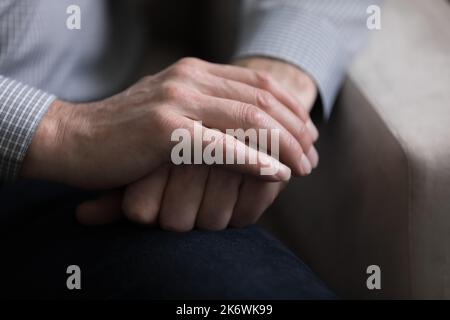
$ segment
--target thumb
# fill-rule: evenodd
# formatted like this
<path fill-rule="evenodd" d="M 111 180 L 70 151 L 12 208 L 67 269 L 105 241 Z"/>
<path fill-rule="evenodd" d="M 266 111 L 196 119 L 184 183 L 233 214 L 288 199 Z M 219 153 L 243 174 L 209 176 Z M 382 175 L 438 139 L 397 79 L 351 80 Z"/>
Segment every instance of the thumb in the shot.
<path fill-rule="evenodd" d="M 76 217 L 79 223 L 86 225 L 99 225 L 111 223 L 115 222 L 119 220 L 122 214 L 121 206 L 123 193 L 122 190 L 113 190 L 115 191 L 110 191 L 98 198 L 97 199 L 84 202 L 79 205 L 76 210 Z"/>

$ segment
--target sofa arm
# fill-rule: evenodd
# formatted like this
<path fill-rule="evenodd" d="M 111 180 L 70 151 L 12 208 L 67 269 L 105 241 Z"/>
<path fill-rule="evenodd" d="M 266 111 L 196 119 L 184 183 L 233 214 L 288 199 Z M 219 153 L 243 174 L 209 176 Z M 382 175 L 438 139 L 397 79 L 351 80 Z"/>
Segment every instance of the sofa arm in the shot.
<path fill-rule="evenodd" d="M 341 296 L 353 298 L 450 298 L 450 30 L 449 26 L 450 6 L 446 1 L 397 0 L 386 1 L 382 13 L 382 30 L 374 32 L 370 43 L 352 68 L 344 85 L 334 113 L 329 123 L 321 128 L 321 138 L 318 147 L 321 158 L 320 168 L 309 177 L 294 180 L 275 203 L 262 222 L 305 260 L 320 277 Z M 381 290 L 368 290 L 366 286 L 366 268 L 373 263 L 381 268 Z"/>

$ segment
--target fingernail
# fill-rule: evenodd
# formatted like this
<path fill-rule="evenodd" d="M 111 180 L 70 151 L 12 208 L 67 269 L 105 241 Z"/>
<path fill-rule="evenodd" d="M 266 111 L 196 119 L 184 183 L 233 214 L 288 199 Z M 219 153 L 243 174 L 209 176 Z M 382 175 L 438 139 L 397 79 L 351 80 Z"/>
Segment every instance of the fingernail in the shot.
<path fill-rule="evenodd" d="M 309 160 L 313 168 L 316 168 L 318 164 L 319 160 L 319 156 L 317 152 L 317 151 L 314 146 L 311 146 L 311 147 L 307 155 L 307 157 Z"/>
<path fill-rule="evenodd" d="M 319 131 L 318 130 L 312 121 L 313 120 L 308 120 L 306 124 L 306 126 L 310 133 L 314 141 L 318 139 L 319 135 Z"/>
<path fill-rule="evenodd" d="M 279 169 L 277 175 L 281 181 L 289 181 L 291 177 L 291 172 L 290 168 L 282 164 L 281 164 Z"/>
<path fill-rule="evenodd" d="M 301 170 L 303 175 L 307 175 L 311 173 L 312 169 L 311 164 L 308 159 L 303 153 L 300 160 L 300 162 Z"/>

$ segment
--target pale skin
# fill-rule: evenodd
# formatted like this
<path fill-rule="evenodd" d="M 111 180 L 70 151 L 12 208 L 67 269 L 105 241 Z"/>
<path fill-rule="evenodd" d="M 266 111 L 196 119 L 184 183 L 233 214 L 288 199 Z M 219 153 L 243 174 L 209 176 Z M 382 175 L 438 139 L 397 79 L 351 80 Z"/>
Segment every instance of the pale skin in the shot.
<path fill-rule="evenodd" d="M 126 91 L 103 101 L 80 105 L 57 101 L 51 107 L 38 128 L 25 158 L 22 176 L 55 181 L 82 187 L 110 189 L 101 198 L 81 204 L 77 210 L 77 219 L 84 224 L 101 224 L 115 221 L 123 215 L 140 224 L 157 225 L 166 230 L 188 231 L 194 228 L 220 230 L 230 226 L 243 227 L 255 222 L 279 194 L 292 174 L 306 176 L 318 165 L 318 156 L 313 144 L 319 134 L 309 118 L 309 111 L 317 95 L 317 89 L 312 79 L 299 69 L 287 63 L 267 58 L 254 57 L 236 61 L 234 66 L 213 64 L 191 58 L 183 59 L 156 75 L 144 78 Z M 173 145 L 170 141 L 170 132 L 179 127 L 191 129 L 193 120 L 202 121 L 205 130 L 216 128 L 224 132 L 228 128 L 280 129 L 280 162 L 266 154 L 260 152 L 258 164 L 216 166 L 196 165 L 170 165 L 170 151 Z M 273 175 L 260 176 L 260 168 L 268 163 L 280 169 Z M 234 139 L 233 145 L 243 152 L 249 147 Z M 225 154 L 233 146 L 224 145 Z"/>

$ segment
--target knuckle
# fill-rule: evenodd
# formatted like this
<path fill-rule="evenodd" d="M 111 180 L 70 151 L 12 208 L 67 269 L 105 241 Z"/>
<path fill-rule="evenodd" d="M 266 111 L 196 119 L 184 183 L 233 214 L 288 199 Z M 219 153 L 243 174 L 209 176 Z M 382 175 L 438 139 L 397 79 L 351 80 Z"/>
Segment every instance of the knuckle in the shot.
<path fill-rule="evenodd" d="M 237 115 L 238 119 L 243 125 L 247 124 L 256 125 L 262 122 L 262 114 L 260 110 L 258 108 L 248 104 L 239 104 L 238 108 L 237 109 Z"/>
<path fill-rule="evenodd" d="M 299 141 L 301 142 L 302 146 L 305 145 L 307 149 L 308 148 L 313 144 L 313 138 L 310 132 L 305 123 L 301 122 L 300 125 L 297 126 L 297 137 L 299 137 Z M 304 150 L 307 151 L 308 149 Z"/>
<path fill-rule="evenodd" d="M 299 143 L 294 137 L 289 134 L 286 137 L 287 150 L 292 150 L 300 154 L 303 153 L 302 149 Z"/>
<path fill-rule="evenodd" d="M 187 79 L 198 80 L 198 77 L 202 75 L 204 67 L 204 62 L 201 60 L 196 58 L 192 58 L 183 58 L 170 67 L 167 73 L 167 77 L 170 78 Z"/>
<path fill-rule="evenodd" d="M 307 111 L 306 110 L 306 109 L 302 104 L 298 109 L 299 114 L 301 119 L 306 122 L 307 121 L 311 118 L 310 117 Z"/>
<path fill-rule="evenodd" d="M 298 126 L 297 127 L 297 133 L 299 137 L 303 137 L 305 134 L 306 132 L 307 134 L 307 129 L 305 123 L 302 121 L 300 121 Z"/>
<path fill-rule="evenodd" d="M 272 88 L 273 82 L 273 80 L 271 76 L 267 73 L 263 71 L 255 71 L 256 75 L 257 82 L 259 83 L 261 88 L 268 89 Z"/>
<path fill-rule="evenodd" d="M 269 109 L 273 106 L 274 102 L 274 98 L 272 94 L 265 90 L 260 89 L 256 89 L 255 94 L 255 100 L 257 105 L 265 109 Z"/>
<path fill-rule="evenodd" d="M 141 77 L 139 81 L 137 82 L 141 82 L 146 83 L 153 80 L 153 76 L 151 75 L 147 75 L 142 77 Z"/>
<path fill-rule="evenodd" d="M 173 101 L 184 100 L 188 95 L 189 94 L 187 89 L 174 82 L 170 81 L 167 81 L 162 84 L 160 89 L 161 95 L 164 100 Z"/>
<path fill-rule="evenodd" d="M 126 217 L 131 220 L 140 224 L 151 224 L 153 221 L 154 216 L 155 216 L 158 209 L 156 206 L 152 207 L 144 208 L 134 204 L 128 201 L 125 201 L 122 206 L 122 209 Z"/>
<path fill-rule="evenodd" d="M 192 72 L 192 67 L 190 64 L 186 63 L 178 63 L 176 64 L 170 68 L 169 72 L 169 76 L 172 77 L 181 78 L 185 78 L 190 76 Z"/>
<path fill-rule="evenodd" d="M 181 59 L 176 63 L 176 66 L 194 67 L 198 66 L 201 62 L 201 60 L 197 58 L 191 57 L 185 57 Z"/>

